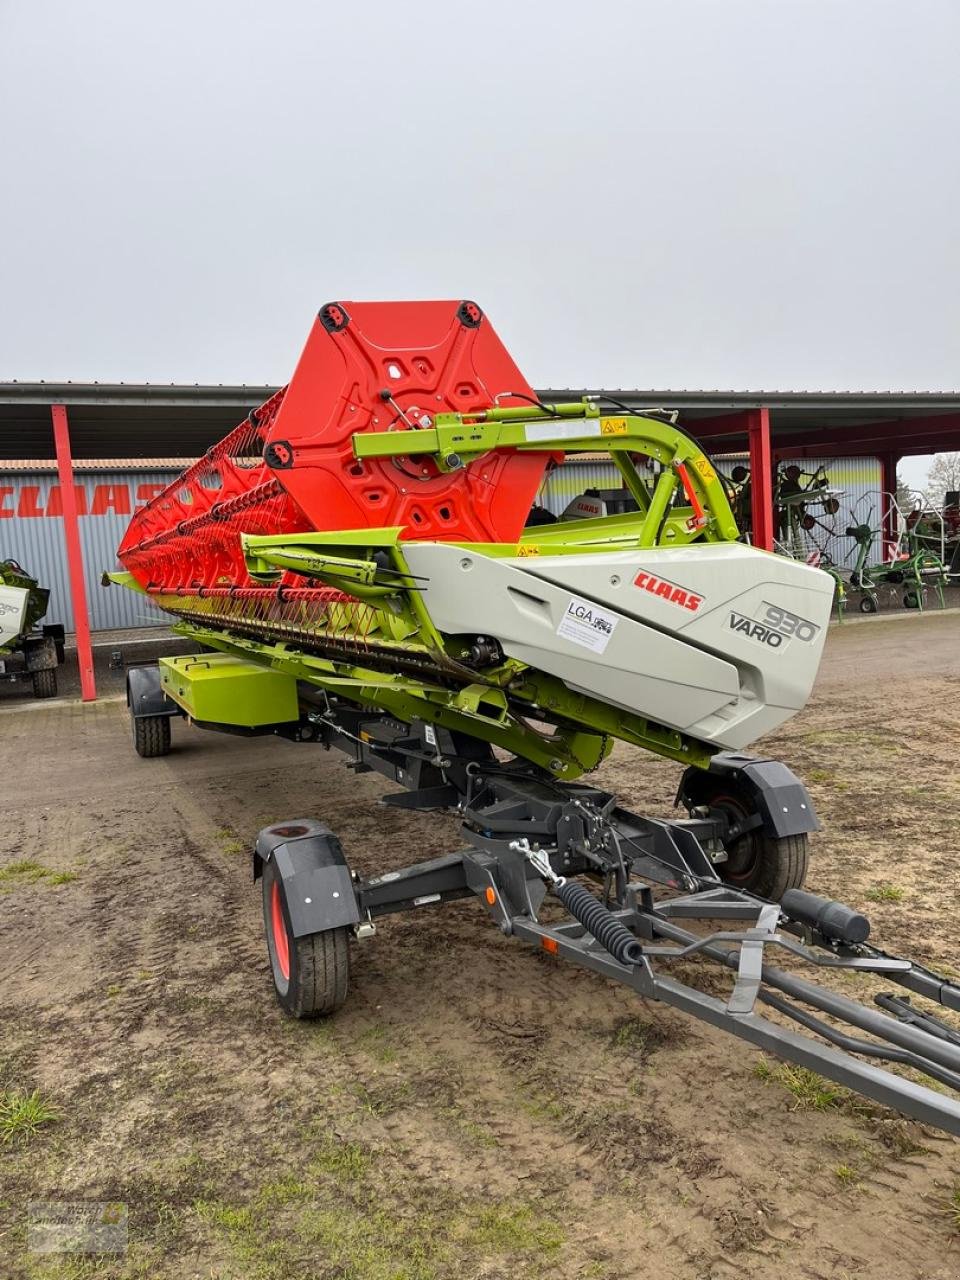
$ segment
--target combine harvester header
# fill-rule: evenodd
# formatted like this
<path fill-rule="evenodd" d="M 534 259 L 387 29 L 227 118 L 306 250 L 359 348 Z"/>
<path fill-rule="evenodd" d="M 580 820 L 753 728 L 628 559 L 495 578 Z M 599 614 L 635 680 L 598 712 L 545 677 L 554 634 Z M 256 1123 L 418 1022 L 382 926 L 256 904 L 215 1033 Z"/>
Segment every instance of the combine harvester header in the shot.
<path fill-rule="evenodd" d="M 373 934 L 377 916 L 476 895 L 503 932 L 589 967 L 911 1114 L 960 1133 L 960 1106 L 954 1099 L 860 1060 L 867 1056 L 917 1069 L 954 1089 L 960 1086 L 960 1033 L 901 997 L 879 994 L 882 1013 L 770 965 L 777 948 L 814 966 L 873 972 L 957 1011 L 960 987 L 868 945 L 869 923 L 858 912 L 803 891 L 808 833 L 818 828 L 807 790 L 782 764 L 743 750 L 803 707 L 814 684 L 835 588 L 827 573 L 741 544 L 722 481 L 697 444 L 663 411 L 634 412 L 609 400 L 546 405 L 537 399 L 475 302 L 336 303 L 322 307 L 292 380 L 134 517 L 118 553 L 126 571 L 111 577 L 145 593 L 206 651 L 128 673 L 128 698 L 140 755 L 166 754 L 173 717 L 233 733 L 270 734 L 344 750 L 359 771 L 376 770 L 404 789 L 384 796 L 385 804 L 458 812 L 466 850 L 366 881 L 350 873 L 334 833 L 309 817 L 264 829 L 254 852 L 276 995 L 296 1017 L 330 1013 L 345 1000 L 350 943 Z M 581 780 L 608 756 L 616 738 L 684 763 L 678 796 L 690 816 L 669 822 L 628 813 L 609 793 Z M 568 454 L 608 452 L 634 508 L 621 514 L 527 526 L 549 468 Z M 670 976 L 672 962 L 694 958 L 732 974 L 726 1000 Z M 572 920 L 545 925 L 537 913 L 548 891 L 560 898 Z M 575 876 L 601 884 L 600 899 Z"/>

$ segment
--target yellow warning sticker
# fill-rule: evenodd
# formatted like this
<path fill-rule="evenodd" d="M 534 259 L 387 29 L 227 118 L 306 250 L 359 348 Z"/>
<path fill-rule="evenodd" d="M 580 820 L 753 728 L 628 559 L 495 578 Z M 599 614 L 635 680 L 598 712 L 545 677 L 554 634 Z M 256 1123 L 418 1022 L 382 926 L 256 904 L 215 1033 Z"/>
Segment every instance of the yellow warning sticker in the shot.
<path fill-rule="evenodd" d="M 518 544 L 517 549 L 517 557 L 520 558 L 540 555 L 540 547 L 532 544 Z"/>
<path fill-rule="evenodd" d="M 693 459 L 693 465 L 706 482 L 712 481 L 717 477 L 714 469 L 708 459 L 704 457 Z"/>
<path fill-rule="evenodd" d="M 628 433 L 628 426 L 626 418 L 603 418 L 601 421 L 601 435 L 622 435 Z"/>

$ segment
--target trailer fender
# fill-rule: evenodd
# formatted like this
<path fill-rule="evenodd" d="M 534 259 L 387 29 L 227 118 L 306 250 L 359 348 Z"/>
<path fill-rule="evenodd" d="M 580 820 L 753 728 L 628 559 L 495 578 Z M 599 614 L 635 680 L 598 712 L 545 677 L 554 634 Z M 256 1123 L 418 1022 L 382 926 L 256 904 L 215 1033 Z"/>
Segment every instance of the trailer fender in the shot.
<path fill-rule="evenodd" d="M 44 637 L 53 641 L 56 653 L 57 665 L 63 665 L 65 658 L 65 630 L 62 624 L 47 624 L 42 626 L 42 633 Z"/>
<path fill-rule="evenodd" d="M 157 666 L 129 668 L 126 677 L 126 702 L 134 719 L 145 717 L 166 716 L 170 717 L 184 714 L 181 710 L 162 690 L 160 679 L 160 672 Z"/>
<path fill-rule="evenodd" d="M 339 840 L 325 824 L 313 819 L 297 819 L 262 829 L 258 835 L 253 855 L 255 880 L 261 876 L 265 862 L 272 861 L 283 884 L 291 934 L 297 938 L 360 922 L 360 915 L 352 878 Z"/>
<path fill-rule="evenodd" d="M 682 776 L 676 800 L 688 809 L 700 804 L 709 803 L 711 796 L 717 793 L 718 782 L 725 781 L 736 785 L 758 815 L 765 834 L 776 839 L 817 831 L 820 827 L 810 795 L 804 785 L 789 768 L 779 761 L 732 752 L 719 752 L 712 757 L 706 770 L 695 767 L 688 768 Z"/>
<path fill-rule="evenodd" d="M 56 644 L 52 638 L 41 635 L 31 635 L 24 641 L 23 649 L 25 668 L 29 673 L 45 670 L 55 669 L 58 665 Z"/>

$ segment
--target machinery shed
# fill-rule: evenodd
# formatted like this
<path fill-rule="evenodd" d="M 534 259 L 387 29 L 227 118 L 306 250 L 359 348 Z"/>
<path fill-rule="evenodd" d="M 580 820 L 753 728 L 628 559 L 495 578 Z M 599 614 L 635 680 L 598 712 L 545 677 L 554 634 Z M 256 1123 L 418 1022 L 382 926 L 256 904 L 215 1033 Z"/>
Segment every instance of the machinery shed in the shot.
<path fill-rule="evenodd" d="M 99 580 L 103 571 L 114 567 L 117 547 L 133 512 L 162 490 L 186 464 L 184 459 L 107 460 L 74 462 L 74 485 L 90 627 L 95 631 L 158 625 L 158 613 L 128 592 L 102 590 Z M 47 614 L 70 632 L 75 632 L 75 614 L 67 568 L 61 487 L 55 463 L 42 459 L 0 462 L 0 545 L 3 557 L 18 560 L 51 592 Z"/>
<path fill-rule="evenodd" d="M 21 559 L 53 591 L 49 617 L 76 633 L 84 698 L 95 697 L 89 637 L 91 630 L 156 625 L 152 611 L 124 592 L 101 589 L 101 572 L 114 567 L 116 546 L 133 510 L 276 391 L 274 386 L 0 382 L 0 554 Z M 717 457 L 746 456 L 755 482 L 751 493 L 753 541 L 770 549 L 774 538 L 773 479 L 777 463 L 794 458 L 806 470 L 827 462 L 838 469 L 834 479 L 858 502 L 871 492 L 893 492 L 900 458 L 960 449 L 960 392 L 786 392 L 669 391 L 580 387 L 537 391 L 544 401 L 575 400 L 591 395 L 634 412 L 657 407 L 677 412 L 679 424 Z M 547 478 L 538 500 L 556 515 L 583 489 L 615 482 L 610 464 L 581 459 Z"/>

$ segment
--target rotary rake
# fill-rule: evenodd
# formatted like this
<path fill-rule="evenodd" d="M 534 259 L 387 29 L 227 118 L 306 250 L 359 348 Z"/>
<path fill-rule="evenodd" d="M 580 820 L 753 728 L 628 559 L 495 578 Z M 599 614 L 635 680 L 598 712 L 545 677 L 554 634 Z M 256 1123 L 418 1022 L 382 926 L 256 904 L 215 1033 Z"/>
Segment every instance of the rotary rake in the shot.
<path fill-rule="evenodd" d="M 837 620 L 843 622 L 846 601 L 846 584 L 829 548 L 837 535 L 835 520 L 842 491 L 832 488 L 825 468 L 821 465 L 812 472 L 805 472 L 795 463 L 778 468 L 773 487 L 773 503 L 776 531 L 773 547 L 778 553 L 814 565 L 828 574 L 834 583 Z M 750 540 L 752 520 L 751 499 L 751 475 L 747 467 L 737 463 L 731 470 L 728 485 L 728 494 L 737 524 L 746 540 Z"/>
<path fill-rule="evenodd" d="M 890 557 L 877 565 L 870 562 L 877 539 L 885 538 L 885 528 L 873 526 L 874 508 L 870 508 L 866 522 L 853 523 L 853 512 L 845 535 L 853 541 L 856 551 L 854 564 L 849 573 L 849 587 L 860 594 L 859 607 L 864 614 L 878 612 L 881 592 L 895 598 L 901 594 L 904 608 L 924 611 L 925 594 L 930 587 L 935 592 L 941 609 L 946 607 L 944 589 L 949 583 L 949 570 L 941 558 L 924 541 L 917 530 L 917 526 L 904 517 L 892 495 L 885 495 L 888 505 L 887 512 L 894 515 L 899 532 L 895 546 L 883 549 Z M 889 523 L 886 513 L 881 525 Z"/>
<path fill-rule="evenodd" d="M 374 935 L 380 916 L 475 896 L 503 933 L 620 982 L 921 1120 L 960 1134 L 960 1035 L 944 1019 L 884 990 L 870 1007 L 802 976 L 802 970 L 870 974 L 953 1011 L 960 1011 L 960 987 L 913 962 L 886 954 L 868 942 L 870 923 L 858 912 L 803 890 L 809 835 L 818 825 L 808 793 L 786 766 L 744 749 L 805 705 L 819 664 L 835 586 L 827 573 L 741 544 L 721 480 L 700 448 L 662 412 L 628 413 L 602 400 L 553 405 L 538 401 L 475 303 L 329 304 L 321 310 L 291 382 L 135 516 L 118 552 L 125 571 L 110 576 L 153 599 L 198 652 L 128 673 L 128 698 L 137 750 L 145 757 L 166 754 L 177 715 L 207 728 L 341 749 L 357 772 L 376 771 L 396 785 L 384 804 L 460 815 L 462 849 L 369 879 L 352 872 L 334 832 L 313 817 L 284 821 L 260 831 L 253 854 L 274 983 L 281 1005 L 297 1018 L 330 1014 L 345 1000 L 353 945 Z M 546 470 L 570 453 L 607 451 L 636 509 L 596 518 L 524 527 Z M 683 764 L 677 798 L 688 816 L 667 821 L 633 814 L 588 779 L 618 738 Z M 714 970 L 706 990 L 684 980 L 697 965 Z M 558 924 L 540 910 L 548 893 L 567 911 Z"/>

